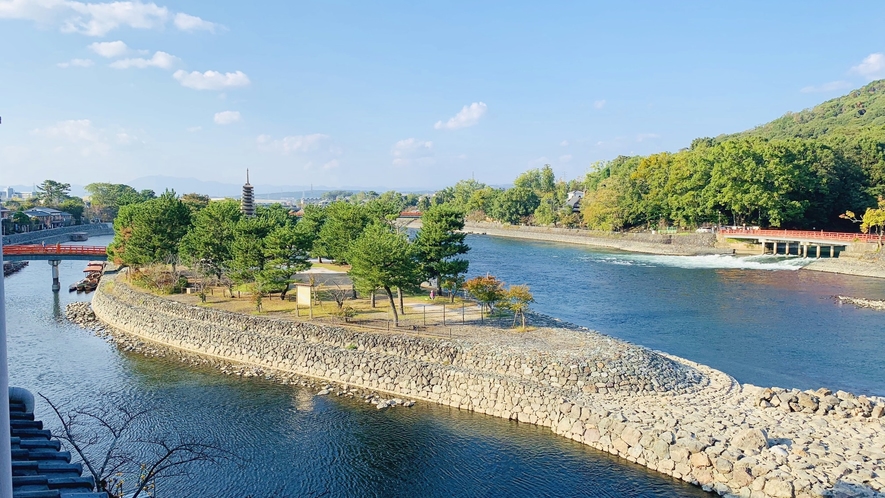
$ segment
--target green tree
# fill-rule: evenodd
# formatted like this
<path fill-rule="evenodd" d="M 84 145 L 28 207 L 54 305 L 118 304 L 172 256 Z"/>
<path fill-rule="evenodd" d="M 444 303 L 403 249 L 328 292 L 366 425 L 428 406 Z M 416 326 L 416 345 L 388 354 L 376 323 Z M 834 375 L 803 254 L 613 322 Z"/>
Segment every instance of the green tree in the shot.
<path fill-rule="evenodd" d="M 89 193 L 89 201 L 91 208 L 92 215 L 105 220 L 112 220 L 116 217 L 120 207 L 124 205 L 131 204 L 144 201 L 137 191 L 130 186 L 122 184 L 100 183 L 92 183 L 85 186 L 85 190 Z"/>
<path fill-rule="evenodd" d="M 219 279 L 226 273 L 229 263 L 232 258 L 232 248 L 236 232 L 236 224 L 242 217 L 239 202 L 229 199 L 218 201 L 212 201 L 203 209 L 197 212 L 193 219 L 193 225 L 183 239 L 180 247 L 180 251 L 184 262 L 208 275 L 213 275 Z"/>
<path fill-rule="evenodd" d="M 254 217 L 242 217 L 236 224 L 234 228 L 234 238 L 231 248 L 231 259 L 228 263 L 232 279 L 239 283 L 247 283 L 256 282 L 258 276 L 265 268 L 268 257 L 264 243 L 266 238 L 276 227 L 271 218 L 256 216 Z"/>
<path fill-rule="evenodd" d="M 192 215 L 196 215 L 200 211 L 208 206 L 210 200 L 210 196 L 194 193 L 189 193 L 181 196 L 181 200 L 189 209 Z"/>
<path fill-rule="evenodd" d="M 70 191 L 70 184 L 47 179 L 37 186 L 38 194 L 37 196 L 43 206 L 58 206 L 63 200 L 67 198 Z"/>
<path fill-rule="evenodd" d="M 340 264 L 348 263 L 347 256 L 351 243 L 357 239 L 369 222 L 369 217 L 362 206 L 348 203 L 343 201 L 337 201 L 327 206 L 325 210 L 326 219 L 321 228 L 317 239 L 314 245 L 314 252 L 319 257 L 326 257 L 334 260 Z"/>
<path fill-rule="evenodd" d="M 294 274 L 310 268 L 309 255 L 311 240 L 309 232 L 299 224 L 295 225 L 287 224 L 270 232 L 264 240 L 265 261 L 265 268 L 258 275 L 258 279 L 268 292 L 280 292 L 280 299 L 284 301 Z"/>
<path fill-rule="evenodd" d="M 125 206 L 120 212 L 114 224 L 115 230 L 115 237 L 108 251 L 123 264 L 135 266 L 157 263 L 170 263 L 175 267 L 180 242 L 190 228 L 191 219 L 189 210 L 177 197 L 174 191 L 167 190 L 162 196 L 147 202 Z"/>
<path fill-rule="evenodd" d="M 465 242 L 466 234 L 458 232 L 464 228 L 464 217 L 463 212 L 449 205 L 439 205 L 431 208 L 423 213 L 421 218 L 422 227 L 418 232 L 414 242 L 420 262 L 423 275 L 428 280 L 435 278 L 438 292 L 442 290 L 443 283 L 447 281 L 458 281 L 460 276 L 466 274 L 469 264 L 468 260 L 456 257 L 465 254 L 469 251 L 469 247 Z"/>
<path fill-rule="evenodd" d="M 417 286 L 421 280 L 417 252 L 404 233 L 394 231 L 389 225 L 374 222 L 366 228 L 350 247 L 347 258 L 351 265 L 350 276 L 363 288 L 382 288 L 387 295 L 396 326 L 400 323 L 393 295 L 393 288 L 407 289 Z"/>
<path fill-rule="evenodd" d="M 557 215 L 555 211 L 555 201 L 552 193 L 547 193 L 541 198 L 540 203 L 533 214 L 534 223 L 541 226 L 550 225 L 556 223 Z"/>
<path fill-rule="evenodd" d="M 494 218 L 502 222 L 512 224 L 518 224 L 535 211 L 539 205 L 540 201 L 534 191 L 525 187 L 515 187 L 504 191 L 499 194 L 492 205 L 490 215 Z"/>
<path fill-rule="evenodd" d="M 71 214 L 76 225 L 82 223 L 82 217 L 86 207 L 82 199 L 78 197 L 68 197 L 56 206 L 60 210 Z"/>

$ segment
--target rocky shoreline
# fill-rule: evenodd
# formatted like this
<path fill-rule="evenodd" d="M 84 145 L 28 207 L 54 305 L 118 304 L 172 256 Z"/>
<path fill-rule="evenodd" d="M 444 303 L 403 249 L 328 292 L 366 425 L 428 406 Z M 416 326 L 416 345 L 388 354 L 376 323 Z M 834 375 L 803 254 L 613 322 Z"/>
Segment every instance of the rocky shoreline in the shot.
<path fill-rule="evenodd" d="M 859 308 L 866 308 L 881 311 L 885 311 L 885 301 L 881 300 L 870 300 L 861 298 L 857 298 L 845 296 L 834 296 L 841 303 L 853 305 Z"/>
<path fill-rule="evenodd" d="M 701 365 L 571 326 L 546 327 L 526 333 L 480 330 L 475 335 L 452 340 L 354 330 L 337 327 L 220 312 L 173 302 L 110 281 L 103 281 L 92 302 L 96 315 L 123 335 L 213 361 L 227 361 L 281 376 L 293 375 L 316 378 L 329 393 L 360 389 L 386 397 L 427 401 L 548 427 L 556 433 L 722 495 L 755 497 L 882 496 L 885 484 L 885 399 L 825 390 L 803 391 L 742 385 L 726 374 Z"/>

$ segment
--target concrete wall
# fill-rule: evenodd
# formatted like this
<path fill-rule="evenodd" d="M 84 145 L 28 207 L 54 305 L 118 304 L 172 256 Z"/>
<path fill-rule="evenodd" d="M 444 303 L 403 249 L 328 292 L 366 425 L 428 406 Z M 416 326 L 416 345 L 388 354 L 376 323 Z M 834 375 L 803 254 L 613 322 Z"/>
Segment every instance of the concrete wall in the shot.
<path fill-rule="evenodd" d="M 19 234 L 14 234 L 3 236 L 3 245 L 31 244 L 43 242 L 49 243 L 66 242 L 70 241 L 70 234 L 76 232 L 85 232 L 91 236 L 106 235 L 113 235 L 114 231 L 110 223 L 99 223 L 95 224 L 91 224 L 71 226 Z"/>

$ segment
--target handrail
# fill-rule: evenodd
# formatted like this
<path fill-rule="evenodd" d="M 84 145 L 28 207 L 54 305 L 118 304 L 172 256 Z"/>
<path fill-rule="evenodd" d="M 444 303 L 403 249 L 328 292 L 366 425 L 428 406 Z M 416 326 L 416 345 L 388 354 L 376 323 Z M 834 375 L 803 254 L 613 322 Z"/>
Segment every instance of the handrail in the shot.
<path fill-rule="evenodd" d="M 858 242 L 878 242 L 880 236 L 873 234 L 817 231 L 785 230 L 761 229 L 751 229 L 722 229 L 718 232 L 723 235 L 738 235 L 746 237 L 753 237 L 757 236 L 770 237 L 778 237 L 796 239 L 805 239 L 828 240 Z"/>
<path fill-rule="evenodd" d="M 61 245 L 57 244 L 49 245 L 28 244 L 26 245 L 14 245 L 6 246 L 2 249 L 5 255 L 78 255 L 107 256 L 107 251 L 106 247 L 100 246 L 83 246 Z"/>

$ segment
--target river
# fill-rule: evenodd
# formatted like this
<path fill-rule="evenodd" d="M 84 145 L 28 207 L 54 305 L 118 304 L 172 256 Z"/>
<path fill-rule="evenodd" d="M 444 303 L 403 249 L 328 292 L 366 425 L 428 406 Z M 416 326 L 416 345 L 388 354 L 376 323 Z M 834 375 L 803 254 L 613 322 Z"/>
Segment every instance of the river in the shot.
<path fill-rule="evenodd" d="M 78 404 L 114 392 L 164 409 L 169 423 L 185 434 L 218 443 L 236 457 L 217 466 L 194 466 L 192 479 L 160 482 L 159 496 L 269 497 L 274 496 L 520 496 L 666 497 L 707 495 L 698 489 L 552 434 L 549 430 L 426 403 L 407 408 L 380 411 L 356 399 L 314 396 L 308 389 L 222 375 L 213 370 L 121 351 L 63 319 L 65 304 L 89 296 L 50 292 L 50 267 L 36 260 L 21 272 L 6 279 L 7 309 L 11 382 L 62 403 Z M 491 272 L 510 283 L 528 283 L 535 294 L 537 310 L 635 342 L 711 365 L 749 383 L 817 388 L 821 385 L 882 394 L 885 376 L 881 314 L 835 305 L 830 295 L 843 294 L 883 298 L 882 281 L 790 270 L 791 262 L 771 260 L 684 259 L 634 255 L 578 247 L 469 236 L 471 274 Z M 62 288 L 80 278 L 84 262 L 61 263 Z M 38 400 L 37 416 L 50 423 L 53 417 L 42 400 Z M 108 243 L 110 238 L 94 237 L 87 244 Z"/>
<path fill-rule="evenodd" d="M 157 496 L 170 497 L 406 496 L 531 496 L 654 497 L 707 496 L 701 490 L 552 434 L 550 430 L 427 403 L 381 411 L 357 399 L 313 396 L 313 390 L 258 379 L 227 376 L 210 369 L 185 365 L 172 360 L 122 352 L 93 334 L 67 322 L 63 310 L 69 302 L 88 299 L 87 295 L 65 292 L 68 285 L 82 277 L 83 261 L 66 261 L 60 267 L 63 292 L 52 294 L 50 267 L 45 261 L 33 261 L 24 270 L 6 279 L 10 384 L 27 388 L 58 402 L 75 406 L 102 398 L 104 393 L 121 393 L 124 397 L 162 408 L 167 422 L 182 433 L 216 443 L 235 456 L 219 465 L 195 465 L 192 478 L 160 481 Z M 37 398 L 37 416 L 54 429 L 53 416 L 43 400 Z M 86 244 L 108 244 L 110 237 L 92 237 Z"/>
<path fill-rule="evenodd" d="M 510 284 L 529 284 L 536 300 L 535 310 L 638 344 L 705 364 L 728 373 L 742 383 L 805 389 L 829 388 L 885 396 L 885 316 L 884 312 L 840 304 L 833 297 L 839 295 L 885 300 L 885 280 L 872 278 L 799 270 L 808 260 L 770 256 L 660 256 L 628 253 L 561 244 L 523 241 L 485 236 L 469 236 L 471 275 L 493 274 Z"/>

